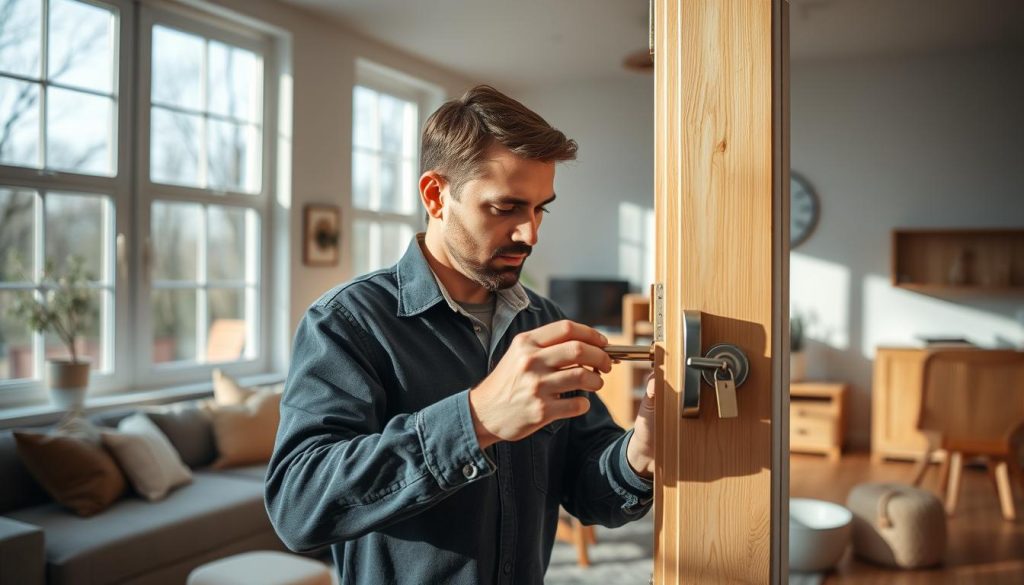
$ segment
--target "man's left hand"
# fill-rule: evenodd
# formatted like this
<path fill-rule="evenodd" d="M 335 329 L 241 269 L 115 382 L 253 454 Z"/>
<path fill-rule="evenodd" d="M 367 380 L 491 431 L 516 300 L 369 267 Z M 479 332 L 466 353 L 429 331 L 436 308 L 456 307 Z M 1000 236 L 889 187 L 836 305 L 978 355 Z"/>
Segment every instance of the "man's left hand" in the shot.
<path fill-rule="evenodd" d="M 647 479 L 653 479 L 655 464 L 655 414 L 655 381 L 653 373 L 648 376 L 645 384 L 646 390 L 638 411 L 634 426 L 633 434 L 628 445 L 626 454 L 629 465 L 638 475 Z"/>

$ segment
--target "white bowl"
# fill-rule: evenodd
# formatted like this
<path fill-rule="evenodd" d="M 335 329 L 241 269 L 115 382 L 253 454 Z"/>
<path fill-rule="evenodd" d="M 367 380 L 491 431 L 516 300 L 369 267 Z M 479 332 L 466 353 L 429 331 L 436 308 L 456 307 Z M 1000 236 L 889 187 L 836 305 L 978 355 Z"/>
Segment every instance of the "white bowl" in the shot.
<path fill-rule="evenodd" d="M 789 563 L 791 572 L 815 572 L 829 570 L 841 559 L 850 541 L 852 514 L 847 508 L 831 502 L 805 498 L 791 498 L 790 503 L 790 514 Z"/>

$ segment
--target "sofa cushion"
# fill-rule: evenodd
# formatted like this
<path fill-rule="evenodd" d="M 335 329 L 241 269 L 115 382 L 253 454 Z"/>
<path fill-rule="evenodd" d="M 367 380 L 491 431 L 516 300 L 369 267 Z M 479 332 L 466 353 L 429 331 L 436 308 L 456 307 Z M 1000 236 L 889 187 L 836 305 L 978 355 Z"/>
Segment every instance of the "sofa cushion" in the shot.
<path fill-rule="evenodd" d="M 104 444 L 112 453 L 134 489 L 140 495 L 150 501 L 162 499 L 174 488 L 191 482 L 192 474 L 168 439 L 152 421 L 141 412 L 121 420 L 118 426 L 118 431 L 103 431 L 102 436 Z"/>
<path fill-rule="evenodd" d="M 207 466 L 213 462 L 217 455 L 212 425 L 209 414 L 194 403 L 189 402 L 149 410 L 145 413 L 160 429 L 167 437 L 178 452 L 185 464 L 194 469 Z"/>
<path fill-rule="evenodd" d="M 26 466 L 35 478 L 55 500 L 81 516 L 91 516 L 102 511 L 123 495 L 126 488 L 126 482 L 123 474 L 111 456 L 102 445 L 94 444 L 89 437 L 70 436 L 59 433 L 44 433 L 14 431 L 18 452 Z"/>
<path fill-rule="evenodd" d="M 50 497 L 40 484 L 36 481 L 22 461 L 17 451 L 16 443 L 12 431 L 2 431 L 0 435 L 0 493 L 0 514 L 5 514 L 11 510 L 38 505 L 49 501 Z"/>
<path fill-rule="evenodd" d="M 255 481 L 264 482 L 268 466 L 268 463 L 260 463 L 255 465 L 233 467 L 219 470 L 218 474 L 249 479 Z"/>
<path fill-rule="evenodd" d="M 163 566 L 170 565 L 258 533 L 272 530 L 263 502 L 263 483 L 216 473 L 196 472 L 192 483 L 173 492 L 166 498 L 157 502 L 149 502 L 136 498 L 125 498 L 102 514 L 86 519 L 76 517 L 51 504 L 11 512 L 8 517 L 42 527 L 45 531 L 49 582 L 53 584 L 100 583 L 120 582 Z"/>
<path fill-rule="evenodd" d="M 281 395 L 270 391 L 262 391 L 253 395 L 242 405 L 213 407 L 210 411 L 213 422 L 214 434 L 219 455 L 212 465 L 215 469 L 268 462 L 272 454 L 280 416 L 279 412 Z"/>

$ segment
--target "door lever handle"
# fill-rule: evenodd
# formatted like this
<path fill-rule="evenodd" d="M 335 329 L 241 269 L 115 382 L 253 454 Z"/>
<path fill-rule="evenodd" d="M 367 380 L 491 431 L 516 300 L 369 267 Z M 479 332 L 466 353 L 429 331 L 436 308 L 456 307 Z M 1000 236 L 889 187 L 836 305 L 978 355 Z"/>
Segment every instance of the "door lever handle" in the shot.
<path fill-rule="evenodd" d="M 701 378 L 716 391 L 719 417 L 729 418 L 738 416 L 735 390 L 746 381 L 749 371 L 749 363 L 743 351 L 737 346 L 730 344 L 717 344 L 701 357 L 701 311 L 684 310 L 683 336 L 684 386 L 681 396 L 681 416 L 685 418 L 698 417 L 700 410 Z M 655 344 L 645 345 L 607 345 L 603 349 L 614 361 L 654 361 Z"/>

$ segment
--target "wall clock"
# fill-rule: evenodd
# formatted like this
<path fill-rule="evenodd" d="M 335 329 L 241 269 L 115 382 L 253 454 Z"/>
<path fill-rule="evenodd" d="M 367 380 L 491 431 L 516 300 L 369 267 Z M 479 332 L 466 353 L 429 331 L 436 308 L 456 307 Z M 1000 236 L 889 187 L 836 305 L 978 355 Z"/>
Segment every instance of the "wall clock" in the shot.
<path fill-rule="evenodd" d="M 820 203 L 819 198 L 805 178 L 791 170 L 790 211 L 790 236 L 791 248 L 797 247 L 809 238 L 818 223 L 820 212 Z"/>

